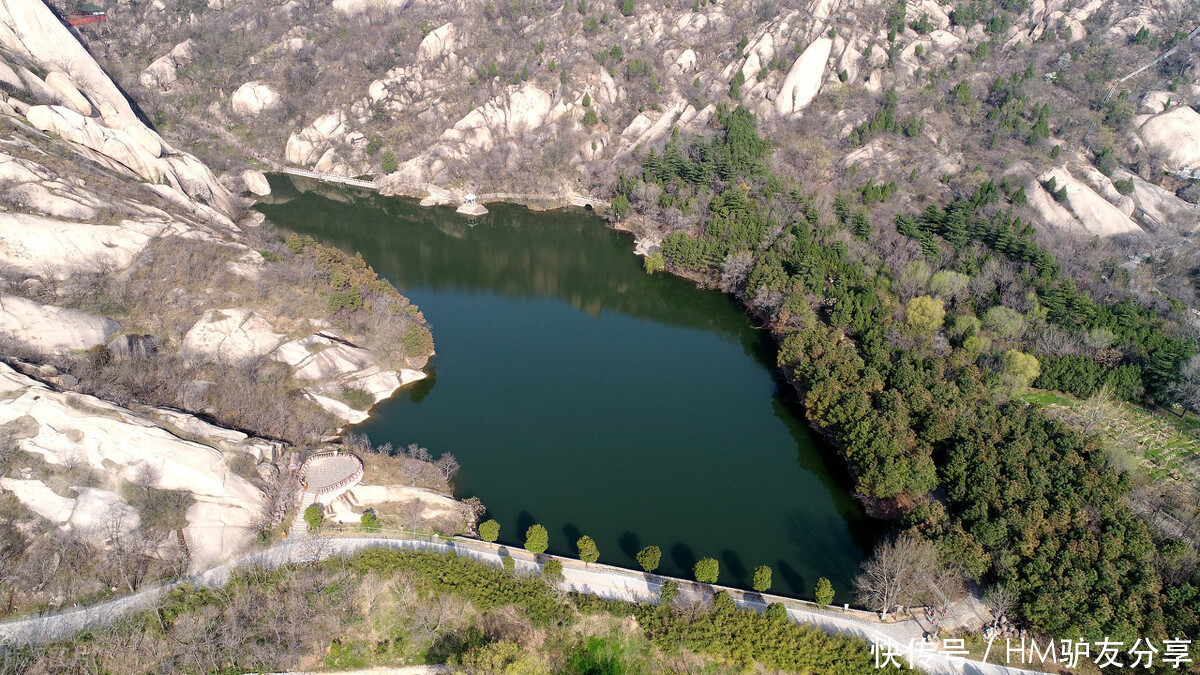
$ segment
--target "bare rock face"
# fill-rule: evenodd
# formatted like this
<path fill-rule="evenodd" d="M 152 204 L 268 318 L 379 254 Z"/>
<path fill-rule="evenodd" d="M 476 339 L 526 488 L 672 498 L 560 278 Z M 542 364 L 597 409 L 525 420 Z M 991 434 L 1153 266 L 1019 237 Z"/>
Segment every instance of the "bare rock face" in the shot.
<path fill-rule="evenodd" d="M 227 363 L 239 363 L 249 361 L 270 353 L 276 349 L 283 338 L 266 319 L 253 310 L 234 308 L 207 311 L 185 334 L 180 347 L 180 353 L 184 358 L 195 362 L 212 361 Z"/>
<path fill-rule="evenodd" d="M 1165 155 L 1169 164 L 1172 169 L 1195 168 L 1200 166 L 1200 114 L 1190 107 L 1181 105 L 1154 116 L 1141 125 L 1139 135 L 1148 148 L 1161 150 Z"/>
<path fill-rule="evenodd" d="M 348 390 L 357 390 L 369 394 L 372 404 L 389 397 L 402 386 L 424 378 L 426 373 L 416 370 L 404 369 L 392 371 L 382 369 L 373 355 L 367 351 L 349 343 L 332 331 L 324 331 L 282 345 L 271 355 L 274 359 L 291 365 L 295 370 L 295 378 L 313 383 L 303 391 L 329 412 L 351 423 L 363 422 L 368 416 L 366 409 L 356 409 L 339 400 L 339 395 Z"/>
<path fill-rule="evenodd" d="M 285 158 L 287 162 L 301 166 L 314 166 L 331 149 L 334 142 L 346 134 L 346 115 L 339 111 L 320 116 L 298 134 L 291 134 L 285 146 Z"/>
<path fill-rule="evenodd" d="M 12 55 L 40 65 L 50 72 L 45 82 L 22 66 L 12 70 L 30 99 L 47 105 L 32 105 L 20 100 L 20 107 L 9 106 L 2 110 L 6 114 L 22 114 L 36 129 L 54 133 L 78 148 L 82 154 L 111 168 L 153 183 L 164 183 L 181 193 L 180 197 L 200 200 L 225 214 L 232 211 L 230 196 L 206 167 L 187 154 L 171 148 L 154 132 L 141 123 L 123 94 L 61 21 L 39 0 L 7 0 L 0 4 L 0 45 Z M 185 43 L 171 52 L 182 59 L 190 49 Z"/>
<path fill-rule="evenodd" d="M 1042 186 L 1036 179 L 1031 178 L 1025 186 L 1029 206 L 1037 215 L 1041 222 L 1063 230 L 1082 229 L 1082 225 L 1067 208 L 1058 203 Z"/>
<path fill-rule="evenodd" d="M 268 85 L 259 81 L 251 81 L 240 86 L 232 95 L 231 104 L 234 114 L 244 117 L 256 117 L 265 111 L 277 107 L 281 101 L 281 96 Z"/>
<path fill-rule="evenodd" d="M 91 104 L 83 94 L 77 89 L 68 76 L 58 71 L 49 72 L 45 80 L 46 85 L 61 95 L 76 111 L 85 116 L 90 116 L 93 111 Z"/>
<path fill-rule="evenodd" d="M 1139 113 L 1155 115 L 1164 112 L 1172 102 L 1178 102 L 1179 97 L 1170 91 L 1148 91 L 1143 97 L 1140 103 L 1139 109 Z"/>
<path fill-rule="evenodd" d="M 42 131 L 53 132 L 73 143 L 83 146 L 103 155 L 114 163 L 147 180 L 159 181 L 164 178 L 163 168 L 158 156 L 125 131 L 108 127 L 97 121 L 62 106 L 32 106 L 26 116 L 32 126 Z"/>
<path fill-rule="evenodd" d="M 28 214 L 0 213 L 0 261 L 32 277 L 66 279 L 75 274 L 98 271 L 105 269 L 119 270 L 128 267 L 136 255 L 146 247 L 151 239 L 164 233 L 169 227 L 168 223 L 148 221 L 142 222 L 127 220 L 117 225 L 98 225 L 64 221 Z"/>
<path fill-rule="evenodd" d="M 271 187 L 266 177 L 262 172 L 254 170 L 247 170 L 242 172 L 241 177 L 246 189 L 253 194 L 260 196 L 268 196 L 271 192 Z"/>
<path fill-rule="evenodd" d="M 72 86 L 87 94 L 102 112 L 109 110 L 113 112 L 133 114 L 131 106 L 117 87 L 67 28 L 41 0 L 5 0 L 0 6 L 0 45 L 52 70 L 70 73 Z"/>
<path fill-rule="evenodd" d="M 419 45 L 417 57 L 418 62 L 436 62 L 453 55 L 457 44 L 457 33 L 452 23 L 446 23 L 427 34 Z"/>
<path fill-rule="evenodd" d="M 120 330 L 120 324 L 113 320 L 88 314 L 75 310 L 45 305 L 17 296 L 0 295 L 0 334 L 5 334 L 25 346 L 42 354 L 51 355 L 63 354 L 76 350 L 83 350 L 105 343 Z"/>
<path fill-rule="evenodd" d="M 1088 233 L 1104 237 L 1119 234 L 1143 231 L 1128 216 L 1087 185 L 1073 176 L 1064 166 L 1046 172 L 1037 178 L 1044 183 L 1054 178 L 1056 186 L 1066 190 L 1065 202 L 1068 208 Z"/>
<path fill-rule="evenodd" d="M 271 447 L 267 442 L 217 427 L 176 411 L 160 411 L 176 429 L 184 429 L 200 442 L 185 440 L 163 428 L 147 414 L 136 413 L 94 397 L 54 390 L 0 363 L 0 426 L 22 419 L 30 434 L 17 442 L 22 451 L 41 457 L 50 466 L 82 464 L 101 474 L 130 480 L 149 467 L 155 488 L 189 492 L 195 500 L 186 513 L 188 525 L 184 528 L 192 571 L 204 570 L 248 544 L 254 535 L 253 526 L 261 518 L 266 500 L 262 491 L 231 469 L 231 461 L 239 452 L 258 458 Z M 103 537 L 103 531 L 93 531 L 119 517 L 123 525 L 136 526 L 136 514 L 127 513 L 128 506 L 116 493 L 79 487 L 74 498 L 58 495 L 35 480 L 4 481 L 0 486 L 45 518 L 78 529 L 81 535 Z"/>
<path fill-rule="evenodd" d="M 139 82 L 149 89 L 168 90 L 177 80 L 177 69 L 191 62 L 194 58 L 194 43 L 189 39 L 175 46 L 168 54 L 155 60 L 139 74 Z"/>
<path fill-rule="evenodd" d="M 790 116 L 807 106 L 818 94 L 824 78 L 825 67 L 832 49 L 832 40 L 823 36 L 812 42 L 796 61 L 785 78 L 775 100 L 776 112 L 782 116 Z"/>

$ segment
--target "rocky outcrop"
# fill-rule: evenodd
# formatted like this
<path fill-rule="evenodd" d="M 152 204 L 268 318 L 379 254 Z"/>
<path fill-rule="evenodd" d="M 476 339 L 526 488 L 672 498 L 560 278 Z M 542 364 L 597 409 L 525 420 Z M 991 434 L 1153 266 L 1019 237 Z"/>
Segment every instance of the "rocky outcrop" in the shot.
<path fill-rule="evenodd" d="M 283 338 L 266 319 L 253 310 L 235 308 L 231 309 L 209 310 L 185 334 L 180 347 L 180 355 L 193 362 L 213 361 L 227 363 L 244 363 L 269 354 L 277 348 Z"/>
<path fill-rule="evenodd" d="M 0 4 L 0 45 L 44 67 L 51 72 L 70 73 L 68 80 L 94 102 L 102 115 L 119 114 L 133 115 L 133 110 L 124 96 L 86 50 L 41 0 L 3 0 Z"/>
<path fill-rule="evenodd" d="M 420 184 L 441 178 L 448 162 L 464 160 L 476 153 L 491 151 L 501 139 L 518 138 L 527 132 L 544 131 L 555 118 L 554 113 L 563 114 L 575 109 L 572 105 L 555 109 L 553 95 L 533 84 L 527 84 L 504 95 L 498 96 L 469 112 L 452 127 L 444 132 L 435 144 L 424 153 L 402 164 L 396 177 L 391 180 L 412 184 Z"/>
<path fill-rule="evenodd" d="M 59 279 L 66 279 L 75 274 L 105 270 L 119 270 L 129 266 L 136 255 L 144 249 L 152 238 L 161 235 L 171 227 L 167 222 L 125 220 L 118 225 L 98 225 L 70 222 L 26 214 L 0 213 L 0 261 L 28 276 Z"/>
<path fill-rule="evenodd" d="M 256 117 L 265 111 L 273 109 L 279 106 L 282 100 L 279 94 L 267 84 L 259 81 L 250 81 L 240 86 L 231 97 L 231 107 L 234 114 L 244 117 Z"/>
<path fill-rule="evenodd" d="M 1147 147 L 1163 153 L 1171 169 L 1200 168 L 1200 114 L 1190 107 L 1180 105 L 1150 118 L 1142 124 L 1138 133 Z"/>
<path fill-rule="evenodd" d="M 54 525 L 70 529 L 103 542 L 115 526 L 125 535 L 140 526 L 140 518 L 136 510 L 128 505 L 120 496 L 111 491 L 88 487 L 75 487 L 68 489 L 76 496 L 68 498 L 57 493 L 40 480 L 12 478 L 0 478 L 0 488 L 12 494 L 25 506 Z"/>
<path fill-rule="evenodd" d="M 418 62 L 435 62 L 454 55 L 457 44 L 457 33 L 452 23 L 447 23 L 434 30 L 424 37 L 418 48 L 417 58 Z"/>
<path fill-rule="evenodd" d="M 207 168 L 192 157 L 171 147 L 141 122 L 124 96 L 83 47 L 51 11 L 40 0 L 6 0 L 0 4 L 0 47 L 12 57 L 26 60 L 48 70 L 44 80 L 22 66 L 15 69 L 20 81 L 19 87 L 34 104 L 19 101 L 17 106 L 0 107 L 0 112 L 21 116 L 38 130 L 55 133 L 76 147 L 86 157 L 141 180 L 168 185 L 183 197 L 201 201 L 226 214 L 232 211 L 230 196 Z"/>
<path fill-rule="evenodd" d="M 1057 189 L 1065 189 L 1065 203 L 1076 219 L 1088 233 L 1102 236 L 1108 236 L 1143 231 L 1128 216 L 1087 185 L 1073 176 L 1066 167 L 1059 167 L 1046 172 L 1038 177 L 1039 182 L 1048 183 L 1052 178 Z"/>
<path fill-rule="evenodd" d="M 9 337 L 25 347 L 46 355 L 62 354 L 104 344 L 120 330 L 120 324 L 113 320 L 88 314 L 80 311 L 40 304 L 22 297 L 0 295 L 0 334 Z"/>
<path fill-rule="evenodd" d="M 310 397 L 329 412 L 351 423 L 363 422 L 369 415 L 364 407 L 355 408 L 345 402 L 347 390 L 354 390 L 369 395 L 371 405 L 390 396 L 401 387 L 426 377 L 424 372 L 404 368 L 398 371 L 384 370 L 371 353 L 348 342 L 335 332 L 326 330 L 282 345 L 270 356 L 294 367 L 296 379 L 313 382 L 304 390 Z"/>
<path fill-rule="evenodd" d="M 177 80 L 177 69 L 191 62 L 194 58 L 194 43 L 189 39 L 175 46 L 168 54 L 155 60 L 139 74 L 139 82 L 148 89 L 168 90 Z"/>
<path fill-rule="evenodd" d="M 85 116 L 93 115 L 93 109 L 89 101 L 66 75 L 57 71 L 49 73 L 45 79 L 45 84 L 51 89 L 61 95 L 63 99 L 79 113 Z"/>
<path fill-rule="evenodd" d="M 230 466 L 239 452 L 256 460 L 272 445 L 246 436 L 239 442 L 223 439 L 234 448 L 224 452 L 204 434 L 211 426 L 197 420 L 189 426 L 197 440 L 185 440 L 144 415 L 91 396 L 56 391 L 0 363 L 0 426 L 18 422 L 23 431 L 17 447 L 56 468 L 83 464 L 100 475 L 131 481 L 140 476 L 153 476 L 152 487 L 189 492 L 195 500 L 186 513 L 187 526 L 182 530 L 189 546 L 191 570 L 205 569 L 248 544 L 264 511 L 265 495 Z M 112 511 L 127 508 L 119 497 L 77 489 L 74 497 L 51 493 L 28 480 L 22 480 L 20 465 L 12 473 L 18 482 L 0 482 L 1 486 L 50 521 L 84 527 L 113 519 Z M 164 411 L 167 415 L 180 416 L 176 411 Z"/>
<path fill-rule="evenodd" d="M 795 62 L 785 78 L 775 99 L 775 109 L 778 114 L 784 116 L 793 115 L 808 105 L 819 93 L 824 76 L 826 64 L 829 58 L 833 44 L 831 39 L 823 37 L 812 42 Z"/>
<path fill-rule="evenodd" d="M 291 134 L 285 146 L 285 160 L 289 163 L 301 166 L 316 166 L 324 156 L 333 154 L 333 143 L 346 134 L 346 117 L 343 112 L 337 111 L 319 117 L 298 134 Z"/>
<path fill-rule="evenodd" d="M 258 196 L 268 196 L 271 192 L 271 188 L 268 180 L 262 172 L 254 170 L 247 170 L 242 172 L 241 178 L 245 187 L 249 192 Z"/>

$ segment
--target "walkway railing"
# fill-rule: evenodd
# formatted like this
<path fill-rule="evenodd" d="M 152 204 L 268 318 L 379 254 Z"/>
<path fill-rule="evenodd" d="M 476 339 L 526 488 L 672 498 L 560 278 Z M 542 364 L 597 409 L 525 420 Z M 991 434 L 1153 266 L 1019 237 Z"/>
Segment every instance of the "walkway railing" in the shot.
<path fill-rule="evenodd" d="M 278 169 L 281 173 L 297 176 L 311 178 L 319 181 L 337 183 L 374 190 L 378 190 L 379 186 L 377 182 L 338 176 L 300 169 L 280 166 Z"/>

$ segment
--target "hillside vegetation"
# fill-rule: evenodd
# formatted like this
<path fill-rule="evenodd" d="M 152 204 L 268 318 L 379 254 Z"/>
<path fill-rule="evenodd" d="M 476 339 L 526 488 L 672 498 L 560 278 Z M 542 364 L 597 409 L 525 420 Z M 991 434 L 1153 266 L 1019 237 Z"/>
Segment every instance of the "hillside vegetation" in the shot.
<path fill-rule="evenodd" d="M 1197 635 L 1200 587 L 1195 510 L 1181 507 L 1162 483 L 1106 453 L 1095 439 L 1020 398 L 1029 385 L 1087 397 L 1102 389 L 1121 401 L 1170 414 L 1200 410 L 1200 374 L 1195 327 L 1200 264 L 1193 238 L 1200 221 L 1200 124 L 1195 3 L 1186 0 L 877 2 L 867 0 L 638 2 L 302 2 L 152 2 L 119 6 L 105 25 L 84 30 L 90 45 L 162 130 L 224 169 L 260 157 L 340 175 L 373 175 L 386 191 L 452 201 L 466 191 L 538 192 L 610 203 L 610 216 L 638 235 L 649 271 L 666 269 L 737 295 L 780 341 L 778 365 L 802 393 L 810 420 L 835 446 L 864 502 L 917 541 L 935 544 L 943 589 L 920 589 L 876 608 L 935 602 L 957 592 L 963 578 L 984 585 L 1037 634 L 1088 638 Z"/>

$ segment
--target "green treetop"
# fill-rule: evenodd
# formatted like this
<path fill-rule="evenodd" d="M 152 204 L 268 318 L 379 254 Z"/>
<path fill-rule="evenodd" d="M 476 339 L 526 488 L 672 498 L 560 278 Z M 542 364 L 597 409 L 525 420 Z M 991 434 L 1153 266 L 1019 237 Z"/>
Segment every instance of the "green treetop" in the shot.
<path fill-rule="evenodd" d="M 597 562 L 599 555 L 598 549 L 596 543 L 590 536 L 584 535 L 578 539 L 577 544 L 580 560 L 586 563 L 592 563 Z"/>
<path fill-rule="evenodd" d="M 636 559 L 639 565 L 647 572 L 652 572 L 657 569 L 661 561 L 661 551 L 659 547 L 651 545 L 644 548 L 636 555 Z"/>
<path fill-rule="evenodd" d="M 535 554 L 542 554 L 548 549 L 548 533 L 545 527 L 539 524 L 534 524 L 527 529 L 524 548 L 528 551 Z"/>

